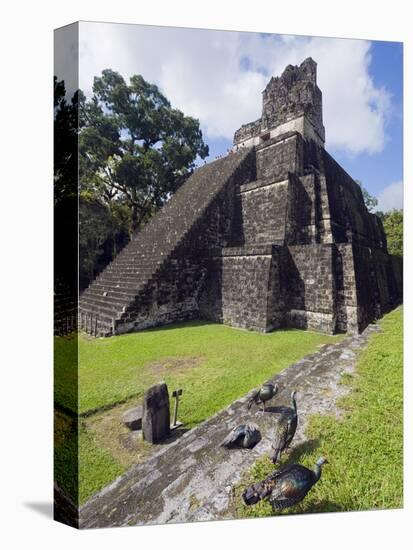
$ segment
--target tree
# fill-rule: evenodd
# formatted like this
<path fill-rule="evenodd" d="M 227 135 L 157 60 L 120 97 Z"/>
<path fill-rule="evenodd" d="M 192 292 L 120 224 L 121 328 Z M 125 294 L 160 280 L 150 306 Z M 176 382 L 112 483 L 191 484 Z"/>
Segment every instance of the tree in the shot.
<path fill-rule="evenodd" d="M 403 210 L 398 210 L 394 209 L 389 212 L 382 214 L 382 220 L 387 239 L 388 250 L 391 255 L 403 256 Z"/>
<path fill-rule="evenodd" d="M 118 201 L 110 208 L 85 191 L 81 196 L 79 202 L 79 281 L 81 290 L 110 262 L 129 240 L 129 233 L 130 215 L 127 206 Z"/>
<path fill-rule="evenodd" d="M 119 73 L 108 69 L 103 71 L 101 76 L 94 79 L 93 97 L 88 101 L 82 93 L 80 100 L 80 134 L 79 138 L 80 156 L 79 162 L 81 190 L 91 192 L 109 205 L 114 201 L 121 201 L 129 206 L 131 214 L 131 229 L 135 230 L 151 216 L 182 184 L 194 168 L 197 155 L 203 160 L 208 154 L 208 146 L 204 144 L 198 121 L 171 107 L 170 103 L 154 84 L 147 83 L 141 75 L 132 76 L 128 85 Z"/>
<path fill-rule="evenodd" d="M 378 199 L 370 194 L 367 190 L 367 189 L 363 187 L 362 182 L 358 180 L 355 180 L 358 185 L 360 186 L 362 193 L 364 201 L 366 207 L 369 212 L 373 212 L 378 203 Z"/>
<path fill-rule="evenodd" d="M 73 305 L 76 299 L 78 275 L 76 266 L 78 257 L 77 240 L 78 225 L 77 208 L 78 201 L 77 197 L 78 183 L 78 93 L 74 94 L 71 100 L 67 100 L 64 81 L 59 81 L 55 75 L 54 80 L 54 199 L 55 203 L 54 216 L 54 254 L 55 286 L 59 294 L 63 293 L 70 297 Z"/>
<path fill-rule="evenodd" d="M 70 102 L 66 101 L 64 81 L 58 81 L 56 75 L 54 78 L 54 177 L 55 203 L 68 198 L 77 196 L 78 182 L 78 92 L 74 94 Z"/>

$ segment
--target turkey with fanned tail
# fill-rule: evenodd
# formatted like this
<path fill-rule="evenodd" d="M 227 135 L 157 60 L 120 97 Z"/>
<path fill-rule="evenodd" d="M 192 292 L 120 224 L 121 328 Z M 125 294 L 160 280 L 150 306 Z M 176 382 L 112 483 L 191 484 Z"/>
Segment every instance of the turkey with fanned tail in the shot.
<path fill-rule="evenodd" d="M 261 500 L 268 498 L 274 510 L 282 509 L 293 506 L 302 501 L 310 490 L 320 478 L 321 474 L 322 466 L 328 462 L 324 457 L 320 457 L 317 461 L 313 470 L 307 468 L 299 464 L 293 464 L 287 465 L 279 469 L 262 481 L 252 485 L 243 491 L 242 497 L 246 505 L 251 505 L 255 504 Z"/>

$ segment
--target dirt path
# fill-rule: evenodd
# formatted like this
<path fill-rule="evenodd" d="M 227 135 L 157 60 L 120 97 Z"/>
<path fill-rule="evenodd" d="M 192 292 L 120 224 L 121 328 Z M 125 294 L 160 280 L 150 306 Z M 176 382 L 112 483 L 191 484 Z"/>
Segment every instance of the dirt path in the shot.
<path fill-rule="evenodd" d="M 230 518 L 229 508 L 232 487 L 239 482 L 242 475 L 263 454 L 270 452 L 273 431 L 281 405 L 288 405 L 291 389 L 297 390 L 297 401 L 299 413 L 299 423 L 293 446 L 303 443 L 306 424 L 311 413 L 339 413 L 335 403 L 348 389 L 339 383 L 342 374 L 349 373 L 354 369 L 357 351 L 365 346 L 371 333 L 380 330 L 378 326 L 370 325 L 362 335 L 346 337 L 339 343 L 325 345 L 317 352 L 292 365 L 270 380 L 278 384 L 280 391 L 265 414 L 254 409 L 248 411 L 245 404 L 249 396 L 243 397 L 170 444 L 162 446 L 159 451 L 147 461 L 132 468 L 88 501 L 80 510 L 80 527 L 87 528 L 129 525 L 170 523 Z M 233 427 L 247 421 L 253 421 L 259 425 L 262 436 L 260 443 L 251 450 L 238 449 L 229 451 L 219 445 Z"/>

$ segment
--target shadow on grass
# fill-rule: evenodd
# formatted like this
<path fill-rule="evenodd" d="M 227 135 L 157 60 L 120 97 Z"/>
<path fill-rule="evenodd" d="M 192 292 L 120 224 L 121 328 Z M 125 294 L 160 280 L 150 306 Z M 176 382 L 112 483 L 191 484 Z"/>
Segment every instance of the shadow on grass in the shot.
<path fill-rule="evenodd" d="M 307 504 L 305 501 L 299 505 L 296 511 L 289 511 L 290 514 L 302 514 L 346 511 L 346 509 L 341 505 L 333 501 L 327 500 L 323 500 L 322 502 Z M 320 447 L 320 439 L 317 438 L 313 439 L 307 440 L 294 447 L 288 457 L 287 464 L 298 463 L 305 457 L 311 454 Z"/>
<path fill-rule="evenodd" d="M 341 512 L 350 511 L 341 505 L 337 503 L 330 500 L 323 500 L 322 502 L 307 504 L 306 506 L 305 501 L 296 510 L 288 509 L 288 515 L 297 515 L 318 513 Z"/>
<path fill-rule="evenodd" d="M 317 437 L 316 439 L 312 439 L 304 441 L 293 448 L 288 457 L 288 463 L 296 463 L 300 461 L 304 457 L 314 452 L 320 445 L 320 441 Z"/>
<path fill-rule="evenodd" d="M 145 330 L 126 333 L 127 335 L 136 334 L 136 332 L 146 333 L 148 332 L 165 331 L 172 330 L 180 328 L 194 328 L 203 327 L 209 325 L 214 325 L 218 324 L 211 321 L 205 320 L 198 319 L 200 320 L 187 321 L 165 325 L 162 325 L 145 329 Z"/>
<path fill-rule="evenodd" d="M 212 325 L 224 327 L 253 334 L 262 334 L 263 337 L 274 332 L 286 333 L 287 332 L 303 332 L 303 330 L 290 327 L 285 327 L 266 333 L 262 333 L 225 324 L 204 319 L 194 319 L 196 320 L 178 322 L 165 325 L 161 325 L 137 331 L 133 331 L 122 334 L 121 336 L 128 336 L 138 333 L 142 333 L 172 330 L 182 328 L 197 328 Z M 304 332 L 317 332 L 315 331 L 308 330 Z"/>

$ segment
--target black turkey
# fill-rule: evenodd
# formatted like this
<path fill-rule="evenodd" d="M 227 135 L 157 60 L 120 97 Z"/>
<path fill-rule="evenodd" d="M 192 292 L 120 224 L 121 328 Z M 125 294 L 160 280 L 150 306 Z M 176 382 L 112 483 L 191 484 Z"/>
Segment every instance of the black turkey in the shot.
<path fill-rule="evenodd" d="M 307 468 L 299 464 L 291 464 L 283 467 L 276 471 L 261 482 L 252 485 L 243 491 L 242 497 L 246 505 L 251 505 L 255 504 L 261 500 L 268 498 L 274 510 L 282 509 L 293 506 L 302 501 L 313 486 L 320 479 L 322 466 L 328 462 L 324 457 L 320 457 L 317 461 L 313 470 Z"/>
<path fill-rule="evenodd" d="M 263 404 L 263 411 L 265 411 L 265 403 L 271 399 L 275 396 L 278 390 L 278 386 L 270 383 L 265 383 L 260 389 L 255 391 L 251 396 L 248 402 L 248 410 L 255 402 L 256 405 Z"/>
<path fill-rule="evenodd" d="M 259 430 L 257 425 L 252 423 L 247 423 L 235 427 L 225 439 L 222 443 L 222 446 L 229 448 L 239 447 L 246 448 L 251 448 L 255 446 L 261 439 L 261 434 Z"/>
<path fill-rule="evenodd" d="M 279 462 L 282 452 L 288 448 L 295 434 L 298 420 L 296 400 L 295 398 L 296 392 L 292 390 L 290 402 L 290 407 L 284 409 L 280 417 L 275 430 L 275 440 L 272 446 L 274 450 L 272 457 L 272 461 L 275 465 Z"/>

